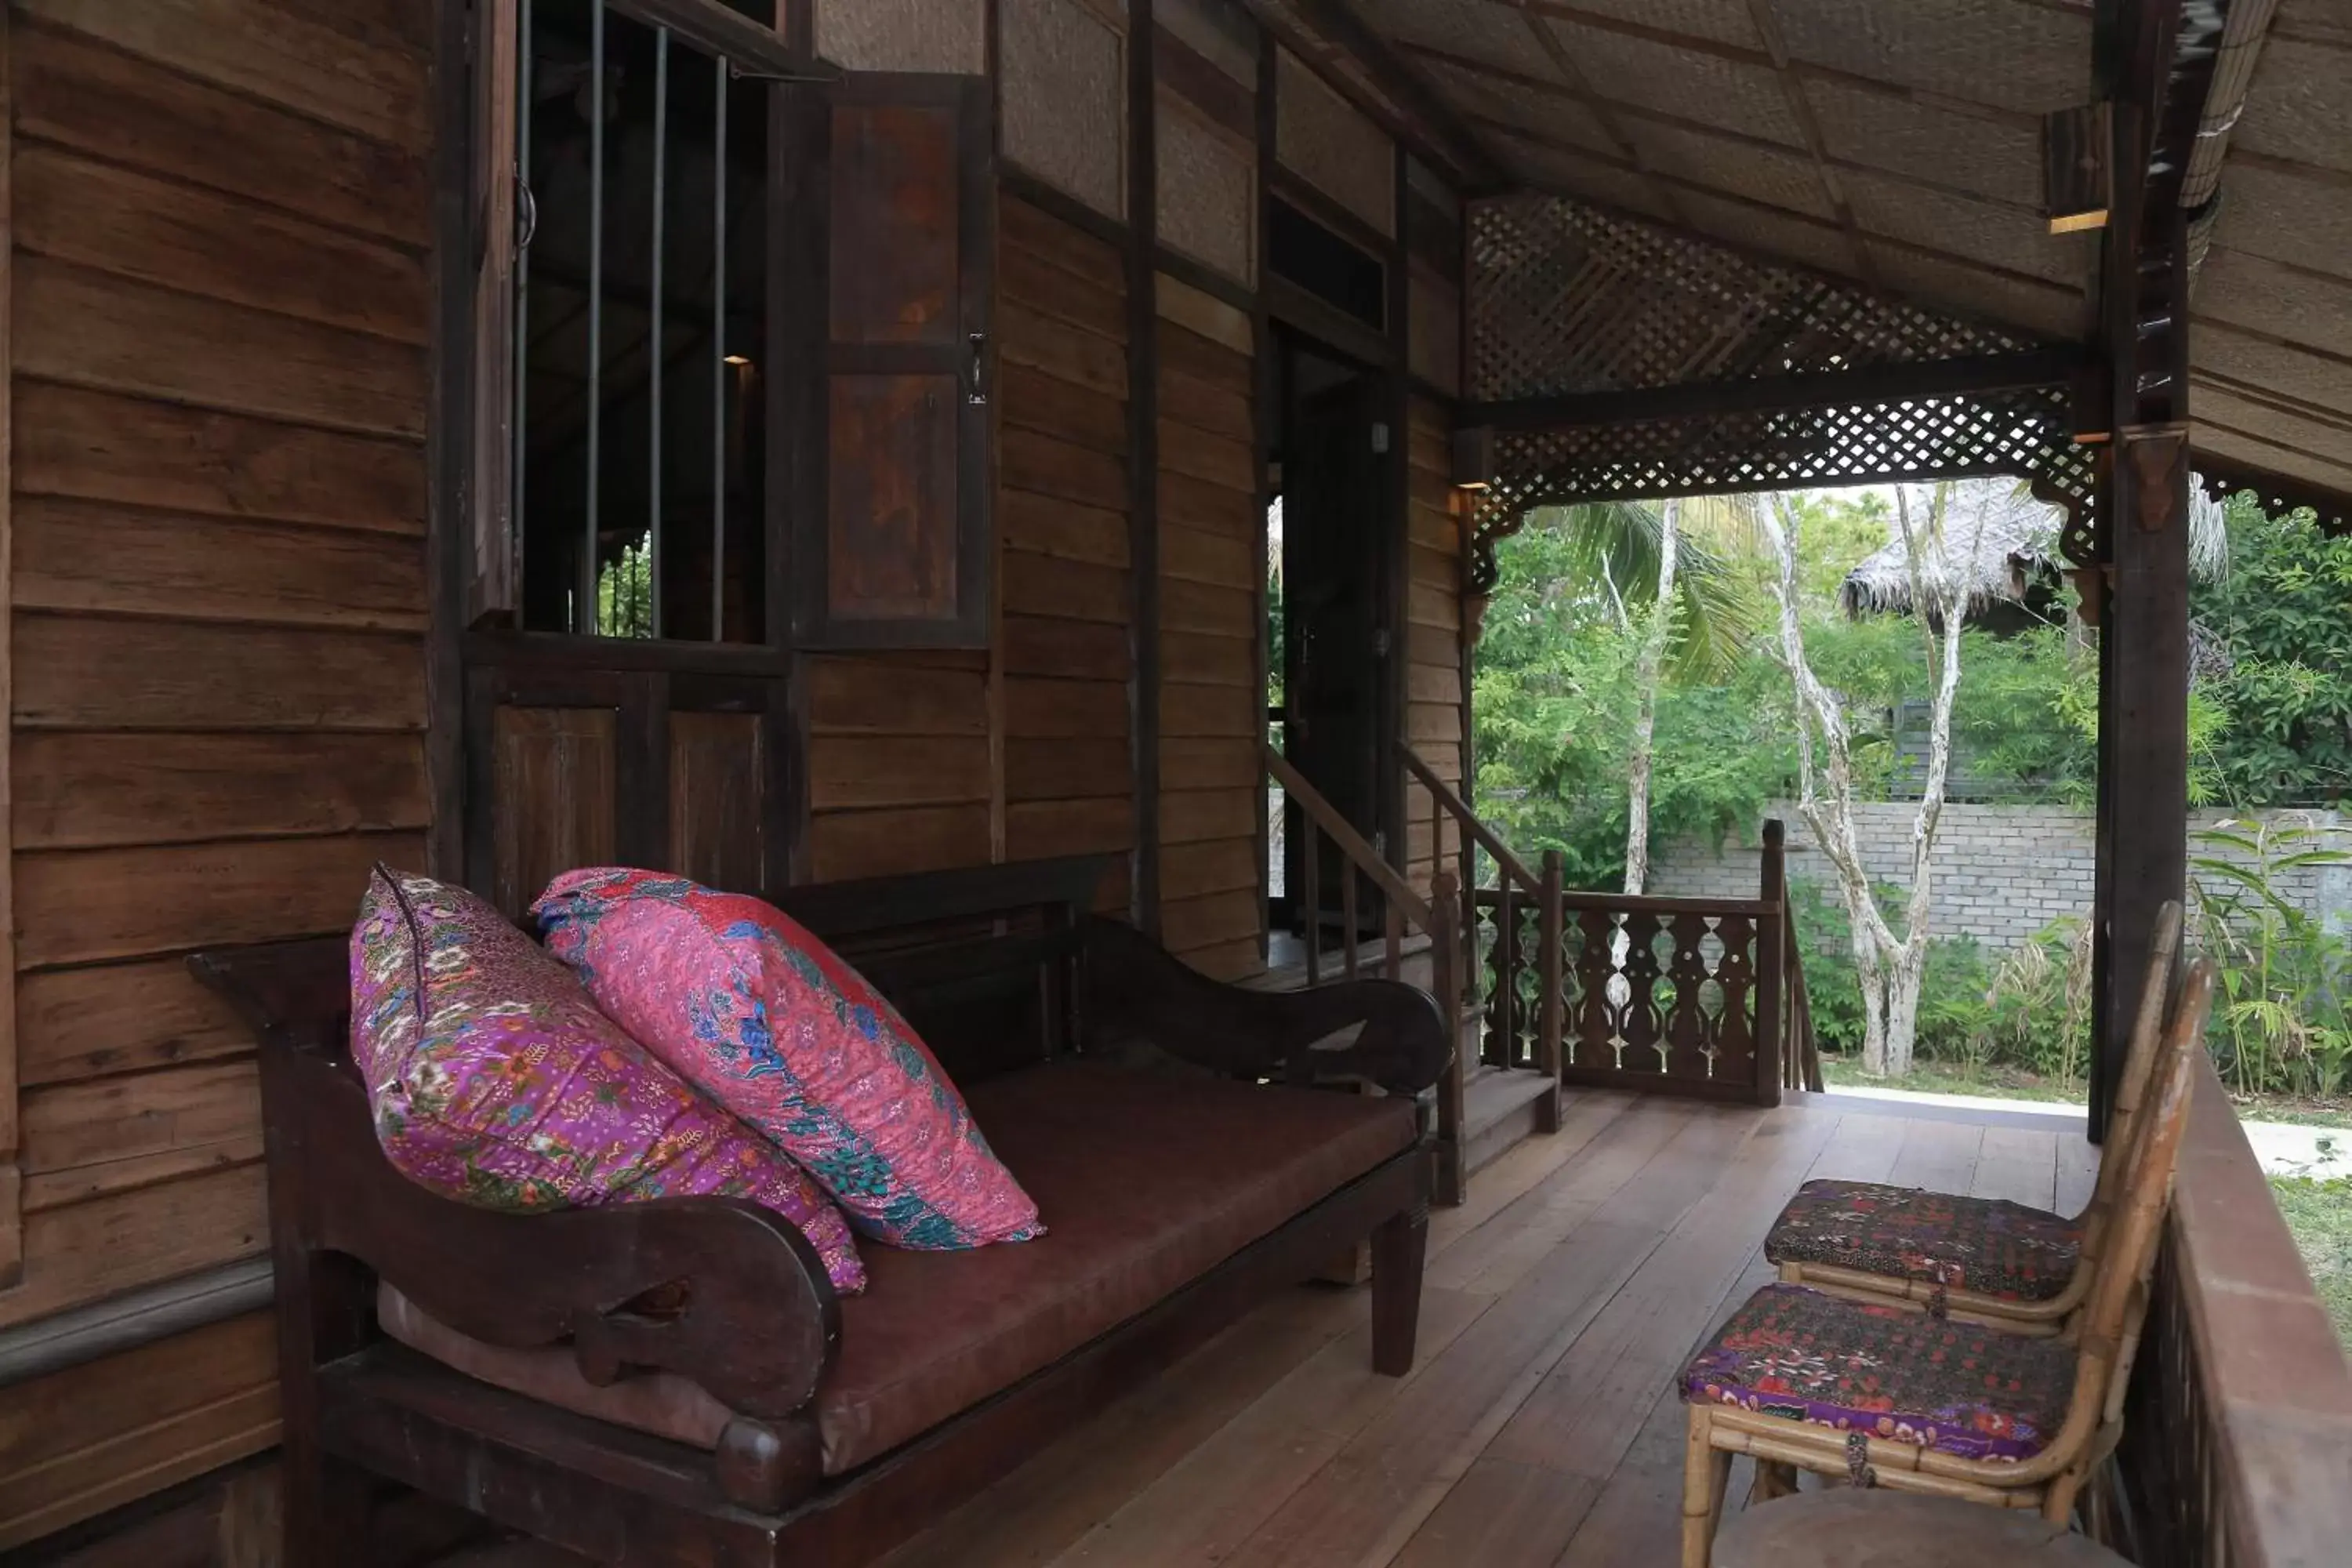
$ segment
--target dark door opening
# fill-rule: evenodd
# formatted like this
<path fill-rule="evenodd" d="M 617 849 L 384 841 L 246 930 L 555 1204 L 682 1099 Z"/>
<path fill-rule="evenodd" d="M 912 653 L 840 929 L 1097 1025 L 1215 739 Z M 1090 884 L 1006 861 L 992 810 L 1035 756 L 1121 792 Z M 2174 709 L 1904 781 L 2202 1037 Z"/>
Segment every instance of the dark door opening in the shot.
<path fill-rule="evenodd" d="M 1381 847 L 1382 682 L 1385 679 L 1385 573 L 1392 510 L 1382 503 L 1388 446 L 1382 380 L 1377 374 L 1295 342 L 1285 341 L 1277 451 L 1281 532 L 1267 565 L 1280 574 L 1274 641 L 1281 650 L 1279 703 L 1273 711 L 1284 755 L 1366 841 Z M 1304 931 L 1307 823 L 1296 804 L 1283 804 L 1281 877 L 1272 912 L 1276 927 Z M 1318 855 L 1317 905 L 1327 933 L 1338 934 L 1343 859 L 1328 843 Z M 1378 933 L 1384 915 L 1375 890 L 1359 886 L 1359 936 Z"/>

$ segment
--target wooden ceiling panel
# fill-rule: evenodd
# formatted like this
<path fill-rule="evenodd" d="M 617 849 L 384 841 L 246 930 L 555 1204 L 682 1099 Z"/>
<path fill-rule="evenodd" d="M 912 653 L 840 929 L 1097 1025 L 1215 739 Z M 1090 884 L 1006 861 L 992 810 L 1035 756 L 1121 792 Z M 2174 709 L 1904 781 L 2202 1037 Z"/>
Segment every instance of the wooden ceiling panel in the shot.
<path fill-rule="evenodd" d="M 2042 141 L 2038 126 L 2025 121 L 1968 114 L 1838 81 L 1814 78 L 1803 81 L 1802 88 L 1831 158 L 1883 170 L 2038 209 L 2042 200 Z"/>
<path fill-rule="evenodd" d="M 1617 153 L 1617 142 L 1592 110 L 1564 89 L 1552 89 L 1425 55 L 1408 56 L 1455 110 L 1470 120 L 1505 123 L 1544 139 Z"/>
<path fill-rule="evenodd" d="M 1357 12 L 1379 32 L 1391 40 L 1433 49 L 1524 75 L 1563 80 L 1565 77 L 1531 32 L 1523 15 L 1512 6 L 1487 0 L 1353 0 Z"/>
<path fill-rule="evenodd" d="M 2321 271 L 2352 278 L 2352 181 L 2254 162 L 2235 151 L 2225 166 L 2220 216 L 2213 232 L 2213 244 L 2246 254 L 2262 256 Z"/>
<path fill-rule="evenodd" d="M 1531 189 L 1577 196 L 1606 207 L 1654 218 L 1670 216 L 1664 205 L 1658 184 L 1635 170 L 1525 137 L 1497 131 L 1496 141 L 1512 172 Z"/>
<path fill-rule="evenodd" d="M 2215 374 L 2266 393 L 2337 411 L 2352 413 L 2352 359 L 2322 354 L 2289 342 L 2281 342 L 2231 325 L 2192 317 L 2192 372 Z"/>
<path fill-rule="evenodd" d="M 1976 319 L 2005 323 L 2058 341 L 2082 340 L 2085 330 L 2085 299 L 2080 289 L 2008 276 L 1873 241 L 1869 246 L 1873 262 L 1885 284 L 1904 298 L 1949 310 Z"/>
<path fill-rule="evenodd" d="M 1834 221 L 1835 214 L 1824 191 L 1816 163 L 1801 151 L 1786 151 L 1629 117 L 1626 127 L 1648 167 L 1675 179 L 1823 219 Z"/>
<path fill-rule="evenodd" d="M 1835 225 L 1768 209 L 1748 202 L 1715 197 L 1685 190 L 1677 193 L 1677 205 L 1708 236 L 1754 253 L 1791 260 L 1819 270 L 1851 278 L 1856 272 L 1856 257 L 1843 230 Z"/>
<path fill-rule="evenodd" d="M 1856 219 L 1865 231 L 2015 273 L 2027 273 L 2065 284 L 2079 285 L 2089 277 L 2097 258 L 2095 233 L 2051 236 L 2041 214 L 1932 190 L 1891 177 L 1849 174 L 1843 183 Z"/>
<path fill-rule="evenodd" d="M 2205 424 L 2192 426 L 2192 446 L 2196 452 L 2207 452 L 2256 468 L 2299 479 L 2338 493 L 2352 494 L 2352 465 L 2330 463 L 2281 442 L 2220 430 Z"/>
<path fill-rule="evenodd" d="M 1891 84 L 2036 115 L 2085 102 L 2092 79 L 2092 19 L 2089 6 L 2073 13 L 2023 0 L 1770 0 L 1792 58 Z"/>
<path fill-rule="evenodd" d="M 2231 137 L 2231 148 L 2352 174 L 2352 138 L 2346 132 L 2352 123 L 2352 46 L 2334 46 L 2273 37 L 2263 49 L 2244 112 Z"/>
<path fill-rule="evenodd" d="M 2198 318 L 2219 320 L 2305 343 L 2316 349 L 2352 359 L 2352 278 L 2324 277 L 2217 246 L 2209 254 L 2192 300 Z"/>
<path fill-rule="evenodd" d="M 1570 19 L 1599 17 L 1759 51 L 1765 47 L 1757 27 L 1750 0 L 1528 0 L 1528 9 Z"/>
<path fill-rule="evenodd" d="M 1661 109 L 1690 120 L 1799 148 L 1804 147 L 1804 135 L 1775 72 L 1768 66 L 1746 63 L 1590 26 L 1547 17 L 1545 22 L 1576 66 L 1600 94 L 1632 107 Z"/>
<path fill-rule="evenodd" d="M 2352 415 L 2281 404 L 2278 400 L 2245 395 L 2202 378 L 2192 381 L 2191 415 L 2200 426 L 2288 444 L 2314 458 L 2352 468 Z"/>

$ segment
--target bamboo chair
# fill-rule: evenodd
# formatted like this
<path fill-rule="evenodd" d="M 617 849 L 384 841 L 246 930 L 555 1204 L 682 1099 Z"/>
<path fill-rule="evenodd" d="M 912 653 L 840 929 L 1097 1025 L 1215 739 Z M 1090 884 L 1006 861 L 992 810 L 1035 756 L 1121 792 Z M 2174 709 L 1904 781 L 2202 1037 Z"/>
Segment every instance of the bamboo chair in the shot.
<path fill-rule="evenodd" d="M 1781 1283 L 1760 1289 L 1685 1373 L 1682 1393 L 1688 1405 L 1682 1568 L 1706 1568 L 1733 1457 L 1747 1453 L 1763 1466 L 1790 1466 L 1854 1482 L 2039 1512 L 2053 1522 L 2068 1521 L 2085 1482 L 2120 1437 L 2123 1401 L 2154 1270 L 2200 1044 L 2216 985 L 2210 961 L 2192 963 L 2159 1047 L 2137 1153 L 2071 1343 L 1939 1320 L 1891 1303 L 1864 1304 Z M 1932 1356 L 1944 1365 L 1965 1361 L 1970 1380 L 2016 1385 L 2015 1398 L 1905 1411 L 1903 1382 Z M 1835 1387 L 1812 1399 L 1790 1379 L 1832 1372 L 1842 1360 L 1862 1388 Z M 1783 1328 L 1797 1317 L 1806 1320 L 1801 1339 Z M 1922 1386 L 1918 1406 L 1947 1391 Z M 2047 1440 L 2032 1447 L 2028 1427 L 2048 1432 Z M 1841 1406 L 1833 1396 L 1851 1394 L 1857 1403 Z"/>
<path fill-rule="evenodd" d="M 1928 1223 L 1885 1243 L 1882 1257 L 1894 1268 L 1861 1267 L 1871 1247 L 1860 1236 L 1806 1237 L 1809 1224 L 1839 1228 L 1839 1209 L 1858 1201 L 1891 1215 L 1930 1195 L 1917 1190 L 1859 1183 L 1808 1183 L 1776 1223 L 1764 1246 L 1782 1281 L 1860 1301 L 1894 1301 L 2025 1334 L 2057 1335 L 2087 1299 L 2096 1270 L 2096 1259 L 2116 1197 L 2128 1180 L 2137 1128 L 2155 1064 L 2178 966 L 2183 911 L 2179 901 L 2168 901 L 2159 911 L 2140 1003 L 2111 1122 L 2107 1147 L 2088 1206 L 2074 1219 L 1996 1200 L 1935 1194 L 1936 1201 L 1953 1214 L 1957 1235 L 1939 1236 Z M 2014 1250 L 2054 1249 L 2072 1239 L 2074 1265 L 2057 1287 L 2036 1296 L 1954 1286 L 1970 1276 L 1964 1235 L 1970 1226 L 1988 1237 L 2005 1230 Z"/>

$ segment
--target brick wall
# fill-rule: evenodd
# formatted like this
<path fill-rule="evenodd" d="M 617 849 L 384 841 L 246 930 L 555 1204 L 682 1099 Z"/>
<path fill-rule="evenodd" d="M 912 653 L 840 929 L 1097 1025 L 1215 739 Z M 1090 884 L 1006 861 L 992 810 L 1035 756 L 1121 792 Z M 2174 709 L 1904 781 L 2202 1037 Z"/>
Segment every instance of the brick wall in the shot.
<path fill-rule="evenodd" d="M 1944 808 L 1937 848 L 1930 922 L 1935 935 L 1970 935 L 1990 948 L 2014 946 L 2059 918 L 2087 913 L 2093 899 L 2095 827 L 2092 813 L 2054 806 L 1957 805 Z M 1753 897 L 1759 885 L 1757 845 L 1730 839 L 1717 851 L 1705 840 L 1682 840 L 1664 846 L 1654 857 L 1650 892 L 1666 896 Z M 1865 861 L 1877 879 L 1907 887 L 1915 805 L 1891 802 L 1858 806 L 1856 826 Z M 2340 922 L 2352 914 L 2352 868 L 2303 868 L 2281 878 L 2280 892 L 2304 909 Z M 1790 876 L 1833 886 L 1833 874 L 1791 804 L 1767 811 L 1788 824 Z M 2333 846 L 2352 849 L 2352 826 L 2342 814 L 2328 812 L 2265 812 L 2263 819 L 2288 818 L 2338 831 Z M 2224 813 L 2193 814 L 2191 830 L 2223 821 Z M 2192 856 L 2210 852 L 2192 845 Z"/>

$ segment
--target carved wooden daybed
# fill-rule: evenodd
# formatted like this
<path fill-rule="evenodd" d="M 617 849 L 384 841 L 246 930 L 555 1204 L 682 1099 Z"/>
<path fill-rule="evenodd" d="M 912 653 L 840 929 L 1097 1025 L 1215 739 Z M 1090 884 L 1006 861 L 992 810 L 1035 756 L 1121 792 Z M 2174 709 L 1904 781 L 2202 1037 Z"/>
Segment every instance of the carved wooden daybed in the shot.
<path fill-rule="evenodd" d="M 381 1155 L 348 1054 L 345 946 L 328 940 L 198 954 L 193 967 L 244 1010 L 261 1043 L 284 1402 L 290 1560 L 299 1566 L 364 1563 L 373 1478 L 388 1478 L 604 1563 L 854 1565 L 877 1556 L 1276 1290 L 1315 1276 L 1369 1236 L 1373 1251 L 1373 1366 L 1394 1376 L 1412 1366 L 1426 1228 L 1429 1160 L 1420 1100 L 1451 1050 L 1434 1003 L 1412 987 L 1372 980 L 1292 994 L 1250 993 L 1200 977 L 1129 928 L 1085 914 L 1101 863 L 1074 859 L 796 889 L 777 901 L 852 959 L 927 1037 L 998 1152 L 1041 1205 L 1047 1237 L 972 1252 L 918 1254 L 865 1243 L 869 1290 L 839 1300 L 799 1232 L 748 1202 L 692 1199 L 520 1216 L 461 1206 L 408 1183 Z M 1342 1079 L 1379 1086 L 1381 1095 L 1311 1091 Z"/>

